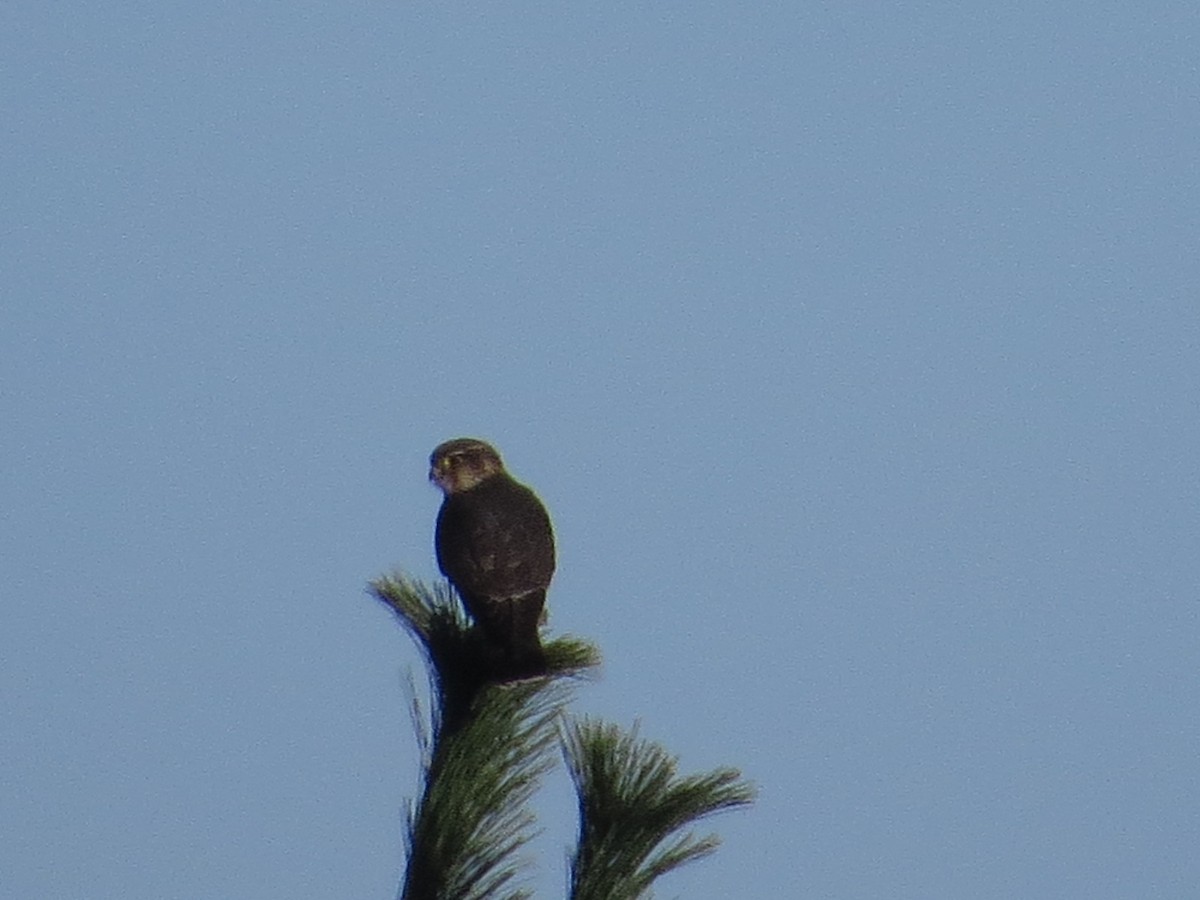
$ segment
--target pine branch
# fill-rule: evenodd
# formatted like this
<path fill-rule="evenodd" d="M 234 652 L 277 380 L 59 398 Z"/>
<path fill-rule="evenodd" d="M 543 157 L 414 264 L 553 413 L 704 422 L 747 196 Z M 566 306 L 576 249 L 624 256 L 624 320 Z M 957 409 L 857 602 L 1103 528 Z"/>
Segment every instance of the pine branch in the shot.
<path fill-rule="evenodd" d="M 515 854 L 532 836 L 533 817 L 525 807 L 541 776 L 551 767 L 555 717 L 565 697 L 561 686 L 547 680 L 507 686 L 489 686 L 481 692 L 472 717 L 462 727 L 437 744 L 426 774 L 423 796 L 409 818 L 409 864 L 404 893 L 406 900 L 526 897 L 526 891 L 510 890 L 510 882 L 516 877 Z"/>
<path fill-rule="evenodd" d="M 677 760 L 658 744 L 638 739 L 636 732 L 624 733 L 618 726 L 585 720 L 571 724 L 563 735 L 564 753 L 577 792 L 580 811 L 580 835 L 571 867 L 571 900 L 637 900 L 646 896 L 657 877 L 714 851 L 720 840 L 714 835 L 697 837 L 691 833 L 677 834 L 684 827 L 707 815 L 752 803 L 755 791 L 736 769 L 726 768 L 682 778 L 676 776 Z"/>
<path fill-rule="evenodd" d="M 429 588 L 400 574 L 372 582 L 371 593 L 392 608 L 428 658 L 434 703 L 426 749 L 423 793 L 408 816 L 408 865 L 403 892 L 403 900 L 521 900 L 530 894 L 516 885 L 519 851 L 532 836 L 533 817 L 526 806 L 541 777 L 551 765 L 560 710 L 570 694 L 568 678 L 599 662 L 593 646 L 572 638 L 558 638 L 545 646 L 549 674 L 545 677 L 502 685 L 491 683 L 482 660 L 486 658 L 482 634 L 470 626 L 448 587 Z"/>

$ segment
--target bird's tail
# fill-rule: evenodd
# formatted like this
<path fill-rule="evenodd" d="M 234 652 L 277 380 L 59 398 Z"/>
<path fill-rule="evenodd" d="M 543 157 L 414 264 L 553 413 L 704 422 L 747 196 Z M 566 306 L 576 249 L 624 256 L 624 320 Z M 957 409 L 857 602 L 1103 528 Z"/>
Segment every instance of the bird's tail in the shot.
<path fill-rule="evenodd" d="M 545 654 L 540 641 L 539 625 L 545 600 L 545 589 L 514 597 L 494 600 L 490 603 L 488 616 L 480 618 L 480 623 L 493 649 L 492 667 L 498 681 L 510 681 L 545 675 L 547 670 Z"/>

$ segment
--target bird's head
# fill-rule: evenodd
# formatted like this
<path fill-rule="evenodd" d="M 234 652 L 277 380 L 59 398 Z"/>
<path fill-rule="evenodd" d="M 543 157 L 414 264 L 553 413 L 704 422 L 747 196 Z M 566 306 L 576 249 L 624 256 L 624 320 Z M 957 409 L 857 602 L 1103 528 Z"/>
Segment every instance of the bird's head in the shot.
<path fill-rule="evenodd" d="M 429 478 L 447 495 L 469 490 L 493 475 L 504 472 L 504 467 L 498 452 L 486 442 L 471 438 L 459 438 L 442 443 L 431 453 Z"/>

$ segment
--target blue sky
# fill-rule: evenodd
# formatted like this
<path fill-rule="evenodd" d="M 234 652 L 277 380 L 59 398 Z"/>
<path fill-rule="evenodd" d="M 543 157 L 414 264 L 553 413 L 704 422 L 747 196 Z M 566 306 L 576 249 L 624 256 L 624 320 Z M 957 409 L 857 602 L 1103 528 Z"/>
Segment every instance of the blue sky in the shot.
<path fill-rule="evenodd" d="M 576 710 L 640 726 L 695 770 L 732 763 L 761 787 L 755 808 L 713 821 L 726 843 L 715 857 L 663 880 L 660 897 L 1193 898 L 1200 879 L 1200 470 L 1200 70 L 1200 15 L 1192 3 L 827 5 L 507 6 L 221 2 L 204 4 L 10 4 L 0 16 L 0 466 L 0 896 L 19 898 L 389 898 L 399 880 L 401 811 L 418 778 L 403 684 L 420 666 L 411 644 L 363 585 L 392 567 L 433 578 L 432 525 L 439 498 L 424 478 L 431 447 L 460 434 L 490 438 L 552 509 L 560 550 L 550 625 L 598 642 L 606 667 L 578 696 Z M 568 782 L 558 771 L 539 798 L 538 896 L 560 896 L 573 822 Z"/>

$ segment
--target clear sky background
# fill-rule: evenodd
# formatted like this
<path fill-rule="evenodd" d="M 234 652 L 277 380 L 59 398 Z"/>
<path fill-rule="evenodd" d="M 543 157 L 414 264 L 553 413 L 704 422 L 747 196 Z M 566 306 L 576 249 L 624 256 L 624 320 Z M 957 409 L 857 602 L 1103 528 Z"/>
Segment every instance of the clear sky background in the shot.
<path fill-rule="evenodd" d="M 756 807 L 711 821 L 726 841 L 716 856 L 662 881 L 658 896 L 690 898 L 1196 898 L 1200 876 L 1200 10 L 1194 2 L 960 4 L 456 4 L 261 2 L 59 4 L 14 1 L 0 15 L 0 888 L 2 898 L 390 899 L 399 880 L 401 812 L 419 777 L 403 684 L 422 672 L 414 647 L 364 583 L 394 567 L 431 580 L 437 492 L 425 482 L 428 451 L 450 436 L 490 438 L 552 509 L 561 551 L 550 625 L 597 642 L 607 662 L 575 708 L 631 726 L 680 754 L 685 771 L 735 764 L 762 790 Z M 561 770 L 539 795 L 538 896 L 561 897 L 573 801 Z"/>

